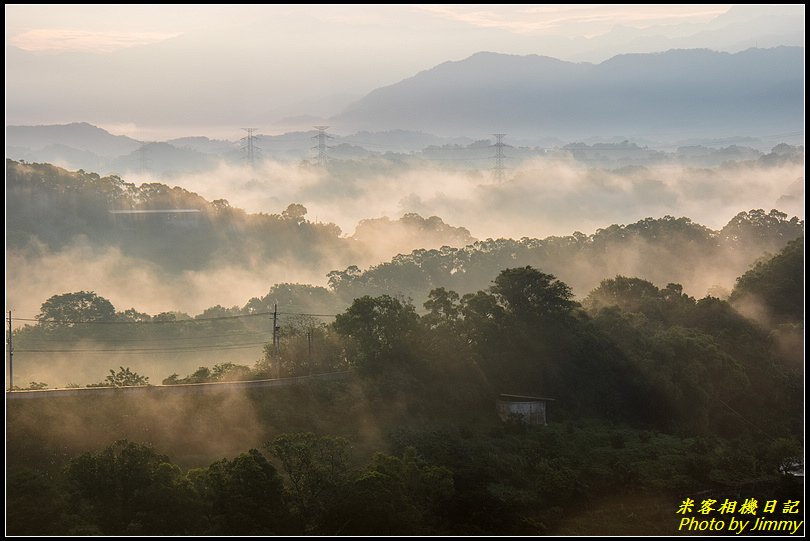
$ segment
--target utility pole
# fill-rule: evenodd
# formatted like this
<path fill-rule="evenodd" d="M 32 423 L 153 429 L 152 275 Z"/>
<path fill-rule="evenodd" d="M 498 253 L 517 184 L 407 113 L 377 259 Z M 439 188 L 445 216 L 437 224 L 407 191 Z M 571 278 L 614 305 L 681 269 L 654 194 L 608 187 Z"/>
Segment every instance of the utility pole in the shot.
<path fill-rule="evenodd" d="M 14 387 L 13 384 L 13 355 L 12 332 L 12 313 L 10 309 L 8 312 L 8 342 L 9 364 L 9 391 L 12 391 Z"/>
<path fill-rule="evenodd" d="M 255 145 L 255 140 L 259 137 L 254 135 L 254 132 L 259 128 L 242 128 L 242 130 L 247 132 L 246 136 L 240 139 L 242 143 L 241 149 L 245 154 L 245 158 L 248 164 L 251 168 L 255 167 L 256 152 L 261 149 Z"/>
<path fill-rule="evenodd" d="M 279 378 L 280 376 L 280 359 L 278 355 L 279 351 L 279 338 L 278 336 L 280 327 L 278 325 L 278 320 L 277 303 L 274 302 L 273 315 L 273 348 L 274 354 L 276 358 L 276 377 Z"/>
<path fill-rule="evenodd" d="M 327 164 L 327 148 L 326 140 L 333 137 L 325 133 L 329 126 L 314 126 L 314 128 L 318 130 L 318 134 L 312 137 L 313 139 L 317 139 L 318 145 L 312 148 L 318 150 L 318 155 L 317 160 L 319 165 L 323 167 Z"/>
<path fill-rule="evenodd" d="M 505 168 L 504 162 L 505 158 L 504 151 L 505 144 L 503 143 L 503 139 L 507 134 L 492 134 L 496 137 L 495 150 L 496 148 L 495 165 L 493 169 L 495 180 L 502 182 L 505 177 Z"/>
<path fill-rule="evenodd" d="M 311 328 L 307 331 L 308 351 L 308 363 L 309 375 L 312 376 L 312 330 Z"/>

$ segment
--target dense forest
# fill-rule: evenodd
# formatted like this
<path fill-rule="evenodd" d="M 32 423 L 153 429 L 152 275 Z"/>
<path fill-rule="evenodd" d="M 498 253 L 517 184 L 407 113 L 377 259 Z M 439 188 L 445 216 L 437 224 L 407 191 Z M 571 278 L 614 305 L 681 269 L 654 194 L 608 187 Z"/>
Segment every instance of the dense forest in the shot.
<path fill-rule="evenodd" d="M 303 326 L 330 344 L 316 369 L 348 369 L 352 378 L 285 389 L 208 396 L 80 397 L 11 402 L 8 417 L 9 531 L 17 533 L 187 534 L 376 533 L 470 534 L 513 533 L 673 532 L 672 512 L 682 495 L 748 493 L 764 498 L 797 499 L 802 487 L 790 475 L 803 450 L 802 365 L 781 343 L 784 334 L 803 326 L 803 239 L 799 238 L 740 277 L 729 299 L 756 299 L 771 318 L 755 321 L 742 317 L 726 299 L 689 297 L 676 282 L 661 288 L 643 279 L 621 276 L 606 279 L 578 303 L 569 286 L 556 277 L 529 266 L 506 268 L 495 275 L 490 287 L 463 295 L 442 287 L 432 290 L 419 313 L 410 301 L 388 295 L 359 296 L 329 324 Z M 175 328 L 146 322 L 173 317 L 124 315 L 92 292 L 56 296 L 44 303 L 37 323 L 19 334 L 96 332 L 100 322 L 136 318 L 136 328 Z M 290 335 L 279 352 L 269 347 L 255 367 L 220 364 L 185 376 L 169 375 L 164 384 L 266 377 L 276 364 L 289 373 L 311 373 L 312 356 Z M 549 427 L 531 428 L 517 420 L 503 425 L 495 416 L 492 400 L 502 392 L 555 397 Z M 124 368 L 110 371 L 107 385 L 125 385 L 135 374 Z M 621 520 L 626 505 L 639 520 Z M 242 319 L 213 320 L 240 325 Z"/>
<path fill-rule="evenodd" d="M 135 306 L 129 291 L 135 283 L 140 289 L 139 303 L 175 310 L 189 298 L 205 298 L 206 289 L 224 286 L 233 275 L 242 278 L 233 293 L 244 292 L 245 298 L 231 297 L 234 305 L 284 282 L 329 286 L 345 308 L 358 295 L 400 294 L 422 304 L 431 290 L 439 286 L 469 294 L 487 286 L 493 275 L 504 268 L 530 265 L 555 274 L 571 286 L 578 298 L 584 298 L 604 277 L 619 274 L 643 278 L 658 284 L 681 283 L 689 294 L 703 296 L 713 287 L 731 290 L 734 279 L 765 253 L 774 254 L 789 241 L 803 234 L 804 221 L 780 211 L 756 209 L 738 213 L 722 228 L 714 231 L 685 217 L 646 218 L 629 224 L 605 226 L 588 235 L 578 232 L 563 236 L 475 240 L 466 229 L 445 223 L 440 217 L 409 213 L 394 221 L 385 217 L 361 220 L 351 236 L 344 236 L 337 225 L 310 220 L 305 206 L 293 202 L 277 214 L 248 213 L 221 199 L 209 201 L 186 189 L 153 182 L 137 185 L 115 176 L 101 177 L 95 173 L 71 172 L 46 164 L 27 164 L 7 160 L 7 244 L 12 263 L 8 268 L 18 286 L 11 291 L 17 306 L 25 302 L 33 310 L 45 298 L 31 299 L 26 293 L 47 289 L 47 283 L 70 282 L 73 275 L 90 270 L 99 277 L 91 288 L 104 295 L 124 297 Z M 42 267 L 63 266 L 60 275 L 47 274 Z M 357 186 L 346 186 L 347 191 L 362 190 Z"/>
<path fill-rule="evenodd" d="M 31 264 L 10 277 L 12 292 L 23 272 L 36 276 L 37 262 L 67 264 L 84 244 L 82 271 L 99 283 L 94 289 L 58 291 L 39 285 L 38 313 L 14 315 L 14 390 L 7 408 L 7 528 L 11 534 L 515 534 L 674 533 L 673 510 L 685 497 L 799 499 L 802 487 L 793 475 L 803 453 L 804 221 L 774 209 L 742 211 L 717 231 L 683 217 L 663 216 L 561 237 L 475 240 L 466 229 L 414 214 L 364 220 L 348 238 L 337 226 L 308 220 L 305 206 L 293 202 L 278 214 L 250 214 L 221 200 L 210 202 L 190 191 L 155 183 L 136 186 L 117 177 L 7 161 L 7 253 Z M 247 297 L 235 306 L 213 305 L 191 314 L 177 309 L 154 311 L 117 300 L 122 286 L 147 299 L 149 290 L 126 273 L 117 282 L 104 277 L 94 253 L 111 249 L 115 258 L 165 279 L 170 287 L 225 264 L 227 284 L 238 290 L 240 266 L 257 275 L 274 258 L 320 271 L 324 285 L 268 282 L 267 294 Z M 519 416 L 502 422 L 493 405 L 500 394 L 552 397 L 548 426 L 529 426 Z M 279 388 L 235 388 L 217 384 L 200 394 L 182 385 L 262 380 L 330 374 Z M 376 261 L 366 247 L 393 237 L 400 255 Z M 107 393 L 41 390 L 63 388 L 113 388 Z"/>
<path fill-rule="evenodd" d="M 292 260 L 297 264 L 321 266 L 343 260 L 350 262 L 367 259 L 364 252 L 376 236 L 402 235 L 397 226 L 418 236 L 425 245 L 465 245 L 474 240 L 467 230 L 446 225 L 439 217 L 424 218 L 414 214 L 405 215 L 401 220 L 369 219 L 359 225 L 356 238 L 343 238 L 339 227 L 331 223 L 312 222 L 306 219 L 307 208 L 294 202 L 277 214 L 250 214 L 231 206 L 225 198 L 209 201 L 188 190 L 155 182 L 136 185 L 113 175 L 104 177 L 82 171 L 71 172 L 48 164 L 26 164 L 7 160 L 6 196 L 9 203 L 7 217 L 7 243 L 11 250 L 37 247 L 41 250 L 62 250 L 80 237 L 99 249 L 112 245 L 121 247 L 123 254 L 156 264 L 166 273 L 200 269 L 230 262 L 248 265 L 251 261 Z"/>

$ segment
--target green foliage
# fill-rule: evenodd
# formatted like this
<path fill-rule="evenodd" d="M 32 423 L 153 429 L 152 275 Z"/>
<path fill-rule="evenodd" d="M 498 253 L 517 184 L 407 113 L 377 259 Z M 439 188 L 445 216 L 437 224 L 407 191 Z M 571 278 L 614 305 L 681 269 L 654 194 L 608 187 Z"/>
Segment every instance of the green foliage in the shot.
<path fill-rule="evenodd" d="M 290 204 L 281 214 L 249 214 L 220 199 L 210 202 L 190 191 L 156 182 L 138 185 L 126 182 L 114 175 L 104 177 L 82 171 L 71 172 L 48 164 L 27 164 L 6 160 L 6 196 L 9 201 L 7 220 L 10 225 L 9 242 L 10 249 L 28 249 L 32 244 L 41 243 L 52 249 L 64 248 L 81 236 L 95 246 L 117 246 L 125 256 L 146 260 L 170 272 L 206 268 L 213 261 L 258 261 L 285 258 L 308 263 L 326 263 L 324 254 L 353 253 L 355 248 L 350 241 L 341 238 L 341 230 L 334 224 L 309 222 L 305 219 L 306 208 L 297 203 Z M 114 211 L 172 210 L 198 210 L 193 213 L 110 213 Z"/>
<path fill-rule="evenodd" d="M 228 362 L 215 365 L 212 370 L 212 377 L 214 381 L 243 381 L 249 378 L 251 371 L 249 367 L 243 365 L 239 365 L 229 362 Z"/>
<path fill-rule="evenodd" d="M 263 358 L 258 362 L 255 371 L 257 375 L 266 378 L 303 376 L 337 371 L 346 369 L 342 341 L 330 327 L 310 316 L 294 316 L 285 316 L 285 321 L 279 331 L 279 343 L 278 350 L 270 343 L 265 344 Z"/>
<path fill-rule="evenodd" d="M 16 535 L 59 535 L 65 532 L 66 526 L 63 522 L 64 504 L 64 498 L 56 479 L 41 472 L 25 469 L 6 474 L 6 522 L 7 534 Z"/>
<path fill-rule="evenodd" d="M 626 312 L 639 312 L 647 314 L 655 314 L 662 297 L 661 291 L 654 285 L 648 281 L 637 278 L 628 278 L 621 275 L 615 278 L 602 280 L 599 286 L 588 295 L 583 303 L 590 313 L 595 314 L 602 308 L 615 306 Z"/>
<path fill-rule="evenodd" d="M 609 336 L 640 374 L 650 399 L 647 410 L 659 428 L 693 434 L 719 433 L 729 436 L 750 431 L 755 426 L 777 426 L 783 431 L 796 422 L 797 396 L 785 391 L 792 388 L 783 369 L 776 361 L 774 349 L 768 336 L 734 310 L 729 303 L 713 297 L 695 300 L 687 296 L 674 283 L 661 290 L 647 281 L 619 276 L 605 281 L 586 298 L 585 305 L 593 316 L 596 327 Z"/>
<path fill-rule="evenodd" d="M 298 224 L 305 222 L 305 217 L 307 213 L 307 209 L 302 204 L 294 203 L 289 205 L 281 214 L 282 218 L 286 220 L 290 220 Z"/>
<path fill-rule="evenodd" d="M 231 460 L 223 459 L 212 464 L 206 469 L 189 472 L 192 483 L 205 500 L 210 527 L 209 534 L 220 535 L 272 535 L 286 532 L 289 527 L 289 519 L 288 512 L 283 500 L 283 484 L 274 466 L 256 449 L 252 449 Z"/>
<path fill-rule="evenodd" d="M 52 296 L 42 304 L 40 311 L 36 318 L 40 324 L 50 326 L 72 327 L 82 323 L 95 322 L 108 322 L 115 319 L 115 310 L 110 301 L 92 292 L 81 291 L 77 292 Z"/>
<path fill-rule="evenodd" d="M 346 495 L 347 484 L 349 480 L 348 453 L 349 442 L 342 438 L 327 436 L 320 436 L 310 433 L 293 433 L 280 436 L 265 445 L 281 463 L 289 484 L 288 489 L 293 505 L 294 510 L 307 531 L 322 533 L 337 533 L 341 521 L 338 515 L 338 509 Z"/>
<path fill-rule="evenodd" d="M 531 267 L 527 266 L 522 268 L 505 269 L 497 276 L 490 290 L 499 300 L 503 306 L 517 317 L 524 319 L 561 317 L 577 305 L 571 301 L 573 295 L 569 286 L 558 280 L 552 275 L 543 273 Z"/>
<path fill-rule="evenodd" d="M 150 447 L 122 440 L 115 443 L 98 453 L 87 453 L 72 460 L 67 467 L 66 475 L 70 488 L 70 507 L 85 523 L 97 526 L 104 535 L 132 534 L 149 535 L 158 533 L 172 535 L 193 533 L 198 530 L 200 523 L 200 502 L 178 467 L 170 463 L 167 457 L 158 453 Z"/>
<path fill-rule="evenodd" d="M 419 319 L 412 304 L 403 302 L 387 294 L 376 297 L 366 296 L 356 299 L 344 313 L 337 316 L 333 325 L 337 333 L 351 340 L 355 347 L 350 352 L 349 359 L 362 369 L 372 372 L 381 370 L 385 367 L 399 366 L 412 360 L 412 346 L 420 327 Z"/>
<path fill-rule="evenodd" d="M 803 447 L 797 438 L 760 438 L 680 437 L 603 421 L 581 419 L 515 431 L 506 425 L 488 423 L 462 430 L 450 424 L 445 428 L 399 428 L 390 432 L 390 452 L 376 452 L 356 469 L 350 467 L 349 444 L 343 438 L 307 433 L 283 434 L 267 444 L 285 471 L 284 479 L 257 449 L 186 472 L 147 445 L 118 441 L 97 453 L 88 453 L 72 458 L 65 469 L 52 475 L 26 470 L 14 470 L 7 478 L 7 526 L 11 535 L 65 534 L 142 535 L 268 535 L 291 534 L 355 535 L 523 535 L 559 534 L 572 520 L 580 530 L 613 534 L 635 531 L 650 534 L 671 532 L 671 524 L 654 521 L 644 525 L 607 521 L 611 506 L 605 503 L 618 501 L 637 512 L 660 500 L 663 504 L 660 520 L 670 517 L 682 495 L 713 488 L 721 494 L 750 487 L 753 481 L 762 497 L 779 492 L 779 499 L 799 499 L 802 485 L 790 479 Z M 583 513 L 583 501 L 594 514 Z"/>
<path fill-rule="evenodd" d="M 786 476 L 795 474 L 799 469 L 803 467 L 803 459 L 804 451 L 801 442 L 795 438 L 786 438 L 782 437 L 771 441 L 767 449 L 766 454 L 767 467 L 777 472 L 781 475 Z"/>
<path fill-rule="evenodd" d="M 346 514 L 346 528 L 356 534 L 365 535 L 429 534 L 440 530 L 444 509 L 454 495 L 453 474 L 448 468 L 429 464 L 417 456 L 415 449 L 407 448 L 401 458 L 380 453 L 375 454 L 371 463 L 352 484 L 348 493 L 349 502 Z"/>
<path fill-rule="evenodd" d="M 116 318 L 120 321 L 133 323 L 138 322 L 148 322 L 152 320 L 152 316 L 145 313 L 139 312 L 133 308 L 130 308 L 124 311 L 116 313 Z"/>
<path fill-rule="evenodd" d="M 722 228 L 719 234 L 722 240 L 731 244 L 742 245 L 749 243 L 755 243 L 762 247 L 762 252 L 778 250 L 789 241 L 803 235 L 803 221 L 796 217 L 788 219 L 786 214 L 774 209 L 767 213 L 762 209 L 753 209 L 747 212 L 740 212 Z"/>
<path fill-rule="evenodd" d="M 258 379 L 256 374 L 247 366 L 227 362 L 214 365 L 213 370 L 206 367 L 200 367 L 190 375 L 180 379 L 177 373 L 173 374 L 163 380 L 161 384 L 166 385 L 189 384 L 234 381 L 242 381 L 254 379 Z"/>
<path fill-rule="evenodd" d="M 11 389 L 12 391 L 29 390 L 42 390 L 48 388 L 48 384 L 44 382 L 39 382 L 31 381 L 27 387 L 21 387 L 14 385 Z"/>
<path fill-rule="evenodd" d="M 443 287 L 432 289 L 428 296 L 428 300 L 424 303 L 424 307 L 430 312 L 421 318 L 429 328 L 436 328 L 442 326 L 450 326 L 457 322 L 460 315 L 459 294 L 454 291 L 449 291 Z"/>
<path fill-rule="evenodd" d="M 733 304 L 745 303 L 746 301 L 761 303 L 767 309 L 769 318 L 775 323 L 798 322 L 803 321 L 804 313 L 804 237 L 789 242 L 777 255 L 766 261 L 758 261 L 754 267 L 738 278 L 729 300 Z"/>
<path fill-rule="evenodd" d="M 485 289 L 501 269 L 533 266 L 560 277 L 580 296 L 594 288 L 599 277 L 644 272 L 643 278 L 656 283 L 674 282 L 689 285 L 694 284 L 696 268 L 712 268 L 721 273 L 738 274 L 765 251 L 773 252 L 781 249 L 787 242 L 803 235 L 804 222 L 797 218 L 789 219 L 779 211 L 741 213 L 718 233 L 687 219 L 668 216 L 659 219 L 647 218 L 628 225 L 612 225 L 587 236 L 579 232 L 563 237 L 508 239 L 489 239 L 472 243 L 462 248 L 418 249 L 362 271 L 356 266 L 329 272 L 329 285 L 341 298 L 349 300 L 365 295 L 398 294 L 424 302 L 431 290 L 441 287 L 464 294 Z"/>
<path fill-rule="evenodd" d="M 141 386 L 148 385 L 148 377 L 143 376 L 131 371 L 129 367 L 119 367 L 119 371 L 116 372 L 110 368 L 110 374 L 106 377 L 104 382 L 88 385 L 88 387 L 120 387 Z"/>

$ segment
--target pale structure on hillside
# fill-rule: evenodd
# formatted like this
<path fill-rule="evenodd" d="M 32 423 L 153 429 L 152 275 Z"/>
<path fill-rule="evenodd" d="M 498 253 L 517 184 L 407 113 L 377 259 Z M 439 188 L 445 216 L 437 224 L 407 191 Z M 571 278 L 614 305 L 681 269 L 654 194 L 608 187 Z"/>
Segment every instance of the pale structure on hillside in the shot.
<path fill-rule="evenodd" d="M 501 394 L 496 402 L 496 406 L 499 417 L 504 421 L 508 421 L 511 419 L 518 419 L 526 424 L 543 426 L 547 425 L 547 419 L 546 415 L 548 402 L 555 400 L 547 398 L 505 394 Z"/>

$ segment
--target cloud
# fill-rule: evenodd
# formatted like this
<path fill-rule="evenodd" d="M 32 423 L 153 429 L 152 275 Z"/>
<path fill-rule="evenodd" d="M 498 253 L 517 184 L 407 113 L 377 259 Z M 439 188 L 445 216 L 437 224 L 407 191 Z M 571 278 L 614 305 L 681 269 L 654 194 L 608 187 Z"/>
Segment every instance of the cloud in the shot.
<path fill-rule="evenodd" d="M 148 44 L 163 41 L 180 35 L 179 33 L 165 32 L 102 31 L 56 28 L 44 28 L 26 31 L 8 39 L 10 44 L 27 51 L 48 52 L 84 52 L 107 53 L 129 47 Z"/>
<path fill-rule="evenodd" d="M 496 28 L 515 33 L 520 33 L 569 31 L 576 28 L 587 36 L 609 31 L 615 25 L 624 25 L 642 28 L 657 25 L 672 24 L 684 22 L 704 22 L 727 11 L 729 5 L 633 6 L 581 5 L 573 6 L 566 5 L 522 6 L 498 6 L 483 10 L 481 6 L 469 7 L 454 5 L 427 5 L 418 7 L 423 11 L 482 28 Z"/>

